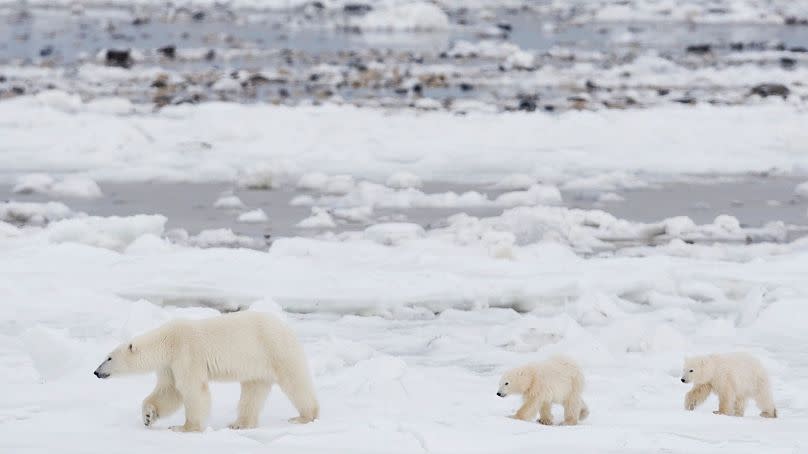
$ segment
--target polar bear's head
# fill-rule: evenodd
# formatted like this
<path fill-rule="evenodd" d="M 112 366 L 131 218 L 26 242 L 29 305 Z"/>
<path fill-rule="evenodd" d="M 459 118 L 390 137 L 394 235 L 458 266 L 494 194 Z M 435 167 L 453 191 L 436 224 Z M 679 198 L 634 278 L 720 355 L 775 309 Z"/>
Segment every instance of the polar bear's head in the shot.
<path fill-rule="evenodd" d="M 712 377 L 712 369 L 706 357 L 690 357 L 685 359 L 683 369 L 681 381 L 683 383 L 703 384 L 709 382 Z"/>
<path fill-rule="evenodd" d="M 94 372 L 95 376 L 102 379 L 115 375 L 145 373 L 154 371 L 167 364 L 171 349 L 167 337 L 156 330 L 152 332 L 147 333 L 121 345 L 108 354 L 105 359 Z"/>
<path fill-rule="evenodd" d="M 497 395 L 501 397 L 505 397 L 510 394 L 521 394 L 528 390 L 532 382 L 533 376 L 529 370 L 525 368 L 516 368 L 506 371 L 503 375 L 500 381 Z"/>

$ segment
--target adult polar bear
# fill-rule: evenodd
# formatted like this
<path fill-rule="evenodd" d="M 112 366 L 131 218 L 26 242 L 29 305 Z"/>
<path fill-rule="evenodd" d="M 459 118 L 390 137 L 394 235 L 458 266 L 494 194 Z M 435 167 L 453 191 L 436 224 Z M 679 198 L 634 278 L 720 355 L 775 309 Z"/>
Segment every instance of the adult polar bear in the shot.
<path fill-rule="evenodd" d="M 210 407 L 209 381 L 237 381 L 241 383 L 241 393 L 236 421 L 229 426 L 236 430 L 257 427 L 259 415 L 272 385 L 276 382 L 301 414 L 289 422 L 306 423 L 318 418 L 319 408 L 303 348 L 292 330 L 278 318 L 255 312 L 245 311 L 199 320 L 175 320 L 135 338 L 114 350 L 93 374 L 102 379 L 121 374 L 157 372 L 157 383 L 152 393 L 143 400 L 142 413 L 144 424 L 149 427 L 157 418 L 169 416 L 184 404 L 186 421 L 184 425 L 171 428 L 183 432 L 204 430 Z"/>

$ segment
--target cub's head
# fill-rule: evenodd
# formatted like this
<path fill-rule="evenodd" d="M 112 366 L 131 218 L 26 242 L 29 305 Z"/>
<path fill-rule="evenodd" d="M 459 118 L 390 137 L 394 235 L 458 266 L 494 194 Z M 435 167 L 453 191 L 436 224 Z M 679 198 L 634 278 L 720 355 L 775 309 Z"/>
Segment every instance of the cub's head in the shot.
<path fill-rule="evenodd" d="M 120 346 L 108 354 L 106 358 L 98 367 L 94 372 L 95 376 L 101 379 L 105 379 L 113 375 L 118 375 L 141 372 L 141 363 L 143 362 L 139 350 L 134 343 L 128 343 Z"/>
<path fill-rule="evenodd" d="M 683 383 L 703 384 L 709 382 L 712 374 L 706 357 L 691 357 L 685 359 L 683 369 L 681 381 Z"/>
<path fill-rule="evenodd" d="M 506 371 L 503 375 L 500 381 L 497 395 L 501 397 L 505 397 L 511 394 L 523 394 L 528 388 L 532 381 L 532 375 L 530 371 L 525 368 L 516 368 Z"/>

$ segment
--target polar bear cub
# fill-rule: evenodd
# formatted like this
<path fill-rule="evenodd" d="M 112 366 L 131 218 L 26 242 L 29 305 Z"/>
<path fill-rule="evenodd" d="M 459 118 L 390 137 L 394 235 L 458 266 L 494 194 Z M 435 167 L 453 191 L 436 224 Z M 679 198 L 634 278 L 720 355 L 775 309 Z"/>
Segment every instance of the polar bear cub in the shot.
<path fill-rule="evenodd" d="M 685 383 L 693 383 L 693 388 L 685 395 L 685 409 L 692 410 L 705 401 L 712 392 L 719 396 L 719 408 L 713 413 L 726 415 L 743 416 L 747 400 L 753 398 L 761 411 L 760 415 L 769 418 L 777 418 L 777 411 L 773 401 L 768 374 L 758 359 L 746 353 L 727 353 L 692 357 L 685 359 L 681 381 Z"/>
<path fill-rule="evenodd" d="M 182 405 L 185 410 L 185 424 L 171 429 L 184 432 L 204 430 L 211 404 L 208 382 L 213 381 L 236 381 L 241 383 L 241 394 L 238 406 L 238 417 L 230 426 L 233 430 L 257 427 L 260 412 L 273 384 L 278 384 L 300 413 L 290 422 L 306 423 L 318 418 L 319 408 L 303 348 L 292 330 L 279 318 L 255 312 L 245 311 L 199 320 L 175 320 L 135 338 L 112 351 L 94 372 L 97 377 L 104 379 L 114 375 L 157 372 L 157 383 L 153 391 L 142 403 L 142 414 L 144 425 L 149 426 L 159 418 L 170 416 Z"/>
<path fill-rule="evenodd" d="M 572 359 L 564 356 L 555 356 L 545 361 L 529 364 L 506 371 L 501 378 L 497 396 L 505 397 L 511 394 L 520 394 L 523 398 L 523 404 L 512 418 L 528 421 L 533 420 L 538 412 L 540 416 L 538 422 L 545 425 L 553 425 L 553 419 L 551 408 L 552 404 L 561 404 L 564 408 L 564 424 L 573 425 L 586 418 L 589 413 L 588 408 L 581 396 L 584 386 L 584 377 L 582 371 Z"/>

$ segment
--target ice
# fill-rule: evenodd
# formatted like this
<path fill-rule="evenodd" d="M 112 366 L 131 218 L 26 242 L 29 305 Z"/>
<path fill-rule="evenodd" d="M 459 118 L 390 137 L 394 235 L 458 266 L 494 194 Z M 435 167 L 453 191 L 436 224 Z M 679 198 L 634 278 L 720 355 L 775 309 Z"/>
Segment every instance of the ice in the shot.
<path fill-rule="evenodd" d="M 55 243 L 80 243 L 102 248 L 121 251 L 143 235 L 162 235 L 167 220 L 164 216 L 156 215 L 136 215 L 127 217 L 96 217 L 92 216 L 80 218 L 62 220 L 51 223 L 45 231 L 48 241 Z"/>
<path fill-rule="evenodd" d="M 85 177 L 71 176 L 57 179 L 47 174 L 36 173 L 23 175 L 17 178 L 17 182 L 12 190 L 15 193 L 25 194 L 38 193 L 46 194 L 56 196 L 79 198 L 95 198 L 102 197 L 103 194 L 98 184 L 91 179 Z"/>
<path fill-rule="evenodd" d="M 186 240 L 191 244 L 200 247 L 207 248 L 216 247 L 239 248 L 250 248 L 259 246 L 257 242 L 254 238 L 248 236 L 235 234 L 231 229 L 225 228 L 220 229 L 207 229 L 202 231 L 196 235 L 190 237 Z"/>
<path fill-rule="evenodd" d="M 245 223 L 263 223 L 268 221 L 268 217 L 264 210 L 260 209 L 257 209 L 249 211 L 243 213 L 238 216 L 238 221 Z"/>
<path fill-rule="evenodd" d="M 0 202 L 0 220 L 9 223 L 24 225 L 33 225 L 38 226 L 46 224 L 50 222 L 65 219 L 75 215 L 70 208 L 64 204 L 59 202 L 35 203 L 37 202 L 11 202 Z"/>
<path fill-rule="evenodd" d="M 386 179 L 386 185 L 397 189 L 416 188 L 421 187 L 423 183 L 420 177 L 410 172 L 396 172 Z"/>
<path fill-rule="evenodd" d="M 234 195 L 223 195 L 214 202 L 214 208 L 231 209 L 238 209 L 246 207 L 239 197 Z"/>
<path fill-rule="evenodd" d="M 370 240 L 381 244 L 393 246 L 398 245 L 408 240 L 423 237 L 425 234 L 424 230 L 420 225 L 409 223 L 380 223 L 367 228 L 364 232 L 364 236 Z"/>
<path fill-rule="evenodd" d="M 355 21 L 355 25 L 364 30 L 373 31 L 438 31 L 448 29 L 450 25 L 448 16 L 441 8 L 431 3 L 420 1 L 412 1 L 375 9 Z"/>
<path fill-rule="evenodd" d="M 328 212 L 322 208 L 313 207 L 311 216 L 304 219 L 297 224 L 297 227 L 315 229 L 323 229 L 336 227 L 336 223 Z"/>

